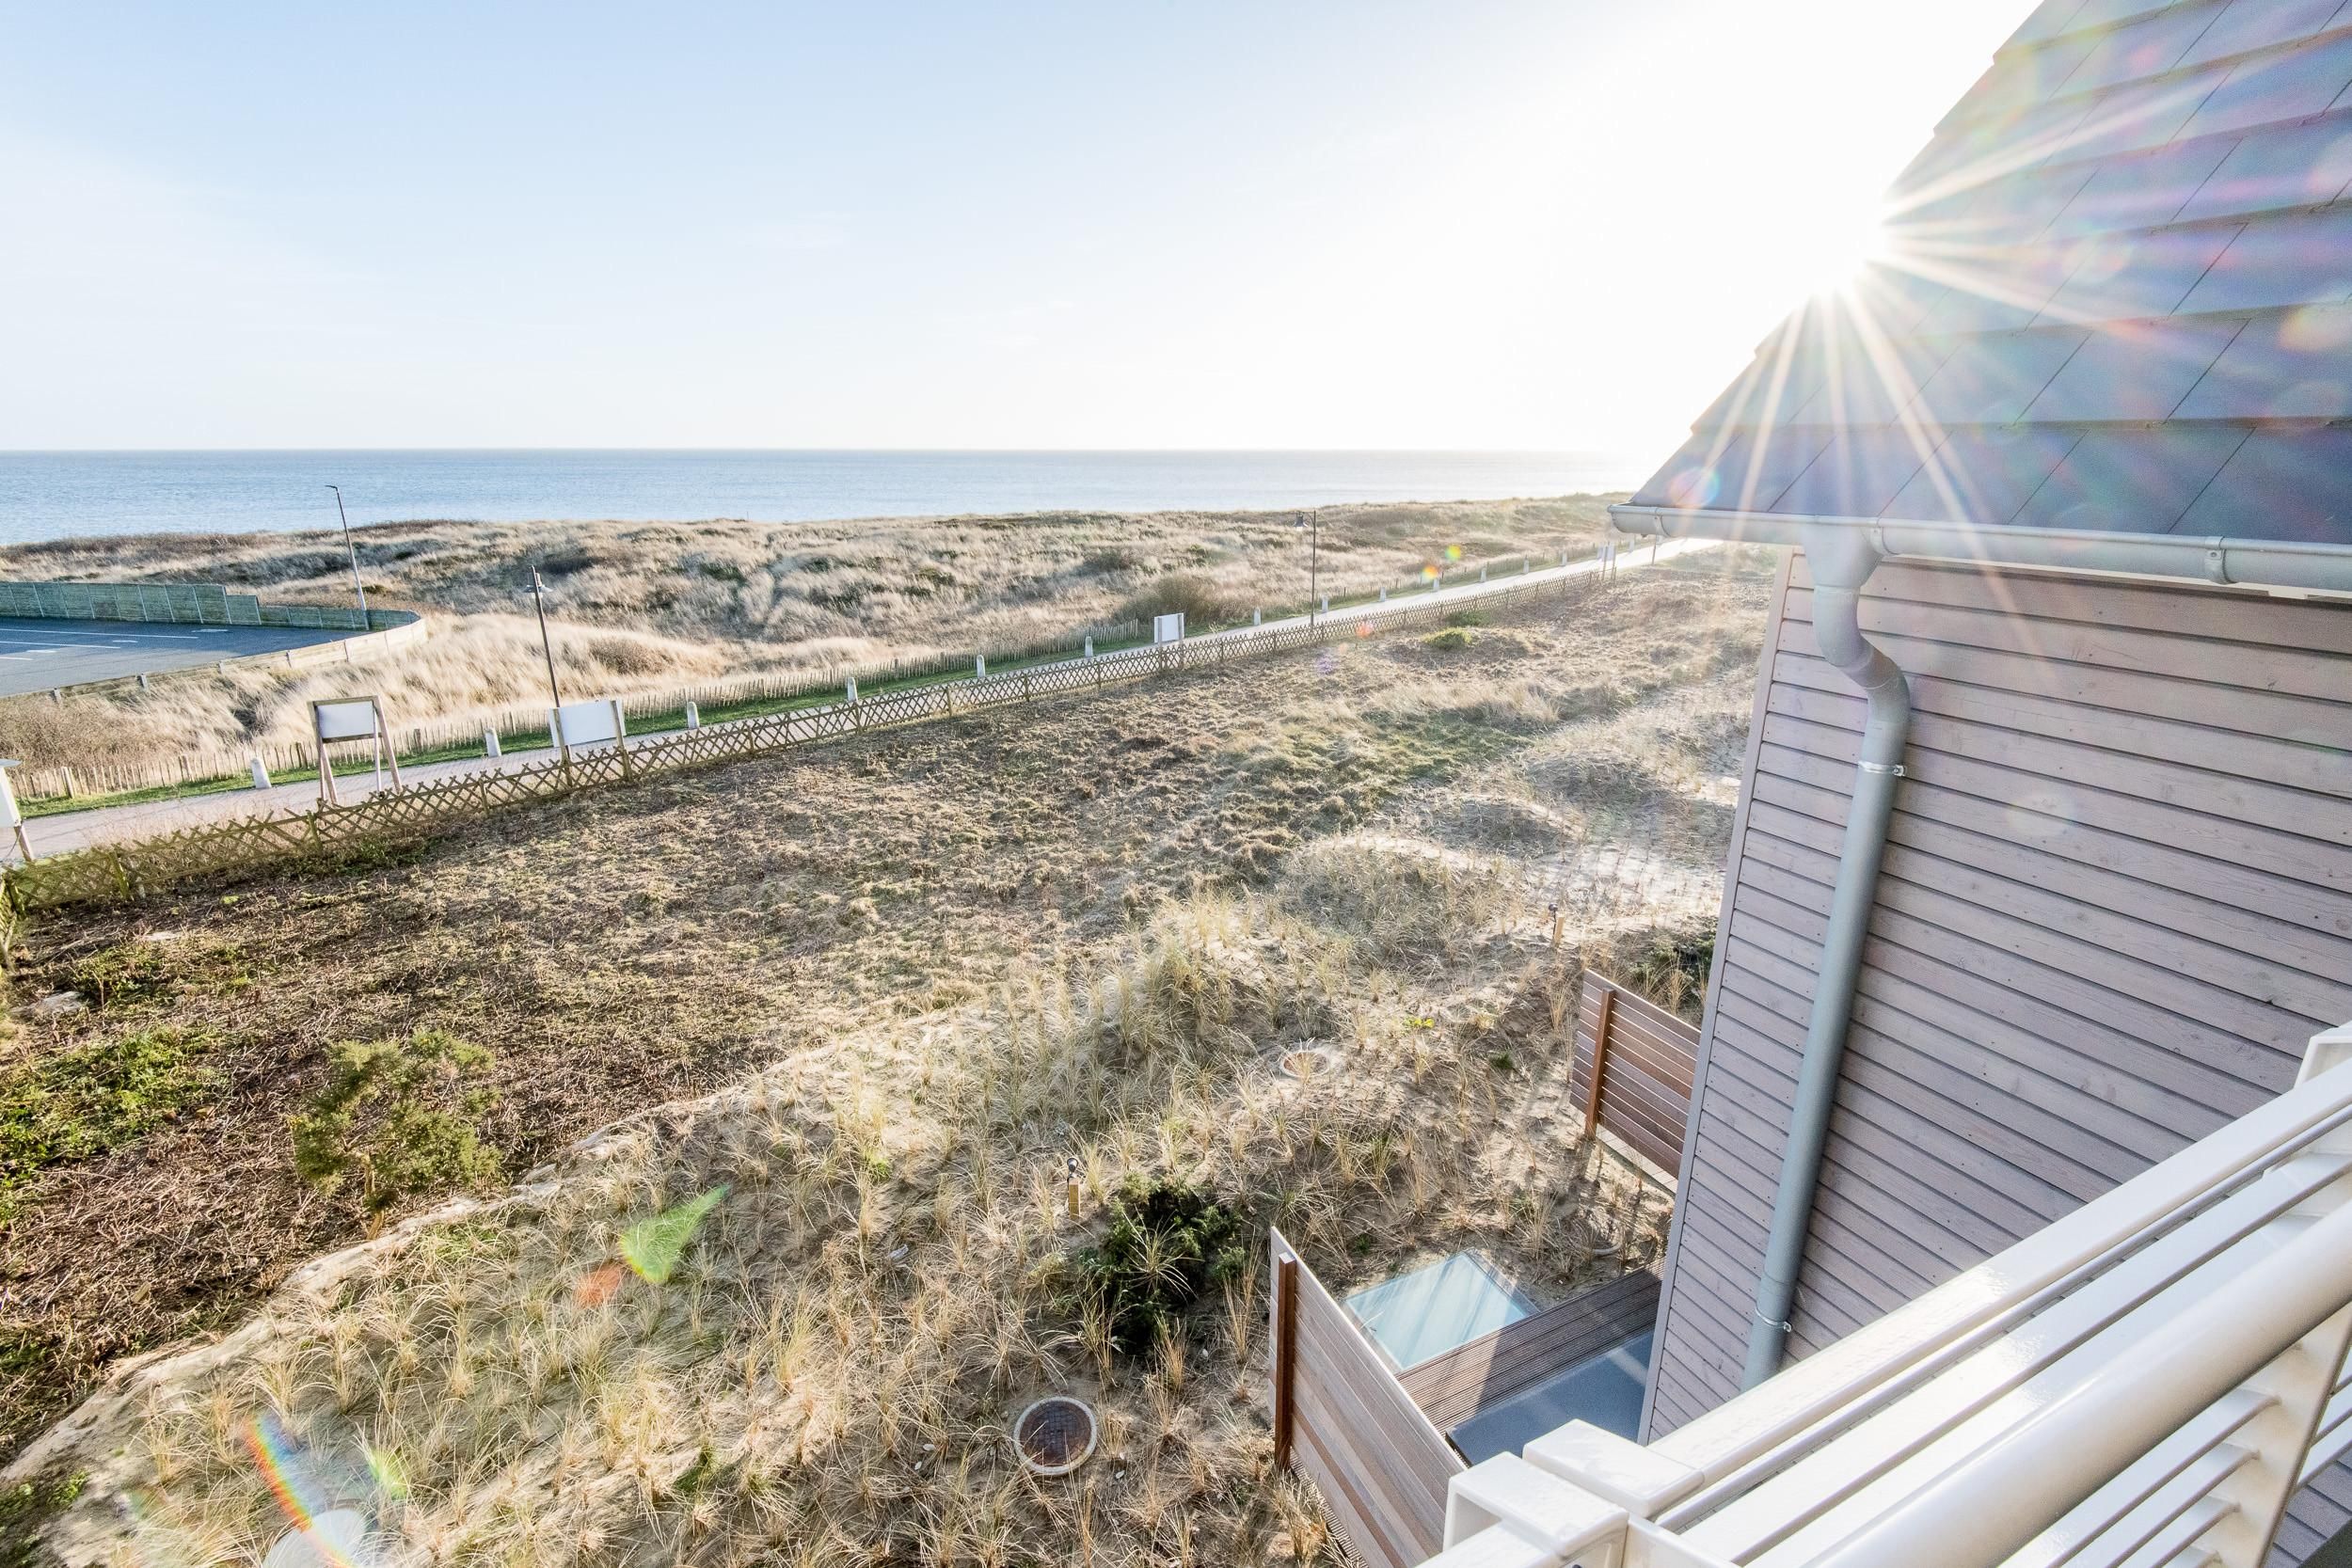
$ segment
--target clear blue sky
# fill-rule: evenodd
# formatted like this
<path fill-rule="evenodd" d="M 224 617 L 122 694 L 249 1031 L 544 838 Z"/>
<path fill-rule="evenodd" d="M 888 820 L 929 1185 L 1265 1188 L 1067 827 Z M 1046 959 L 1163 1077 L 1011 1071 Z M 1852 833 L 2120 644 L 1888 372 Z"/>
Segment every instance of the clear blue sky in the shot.
<path fill-rule="evenodd" d="M 0 1 L 0 447 L 600 446 L 1670 448 L 1678 433 L 1866 219 L 1871 202 L 2028 7 L 1985 0 L 1474 0 L 1026 5 L 153 5 Z"/>

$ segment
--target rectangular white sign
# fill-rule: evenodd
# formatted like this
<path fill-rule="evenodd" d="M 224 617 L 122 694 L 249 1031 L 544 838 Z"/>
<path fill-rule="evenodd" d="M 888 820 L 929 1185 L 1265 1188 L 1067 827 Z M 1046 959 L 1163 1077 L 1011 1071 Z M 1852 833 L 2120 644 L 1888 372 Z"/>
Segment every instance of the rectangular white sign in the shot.
<path fill-rule="evenodd" d="M 377 734 L 376 707 L 370 699 L 318 702 L 314 705 L 318 739 L 326 742 L 374 737 Z"/>
<path fill-rule="evenodd" d="M 550 711 L 563 743 L 575 748 L 620 739 L 623 733 L 620 710 L 616 700 L 599 700 L 568 705 Z"/>
<path fill-rule="evenodd" d="M 1153 642 L 1158 643 L 1184 640 L 1184 615 L 1181 612 L 1155 616 L 1153 626 Z"/>

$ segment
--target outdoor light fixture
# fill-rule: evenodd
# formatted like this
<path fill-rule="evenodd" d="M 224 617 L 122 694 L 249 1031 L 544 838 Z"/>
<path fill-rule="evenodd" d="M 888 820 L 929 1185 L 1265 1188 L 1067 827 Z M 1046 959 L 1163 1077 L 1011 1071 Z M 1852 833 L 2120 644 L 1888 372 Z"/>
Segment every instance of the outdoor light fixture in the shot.
<path fill-rule="evenodd" d="M 1298 515 L 1295 523 L 1295 531 L 1309 533 L 1311 541 L 1310 626 L 1316 625 L 1319 556 L 1319 508 L 1310 513 Z"/>
<path fill-rule="evenodd" d="M 326 484 L 335 494 L 358 602 L 362 623 L 362 630 L 368 629 L 368 608 L 356 554 L 356 548 L 339 485 Z"/>

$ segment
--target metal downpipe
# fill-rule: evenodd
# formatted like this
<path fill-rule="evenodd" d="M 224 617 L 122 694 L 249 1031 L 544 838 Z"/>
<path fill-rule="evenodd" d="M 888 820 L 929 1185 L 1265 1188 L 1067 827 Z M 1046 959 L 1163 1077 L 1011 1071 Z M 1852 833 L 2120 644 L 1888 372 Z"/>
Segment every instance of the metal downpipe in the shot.
<path fill-rule="evenodd" d="M 1860 591 L 1882 559 L 1867 538 L 1852 531 L 1818 527 L 1805 530 L 1804 545 L 1813 578 L 1813 630 L 1820 655 L 1860 687 L 1868 705 L 1791 1112 L 1788 1132 L 1750 1333 L 1742 1386 L 1753 1387 L 1780 1370 L 1851 1015 L 1852 1000 L 1912 712 L 1908 684 L 1894 661 L 1864 637 L 1858 624 Z"/>

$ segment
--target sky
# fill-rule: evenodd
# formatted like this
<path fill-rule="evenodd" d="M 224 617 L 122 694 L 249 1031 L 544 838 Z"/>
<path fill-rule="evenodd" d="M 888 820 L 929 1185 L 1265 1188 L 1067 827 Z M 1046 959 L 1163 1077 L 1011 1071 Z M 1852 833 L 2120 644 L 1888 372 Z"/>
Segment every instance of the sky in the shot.
<path fill-rule="evenodd" d="M 0 3 L 0 449 L 522 447 L 1459 449 L 1665 452 L 1787 309 L 1858 251 L 1883 189 L 2030 8 L 2026 0 L 1091 0 L 1079 4 L 203 4 Z"/>

